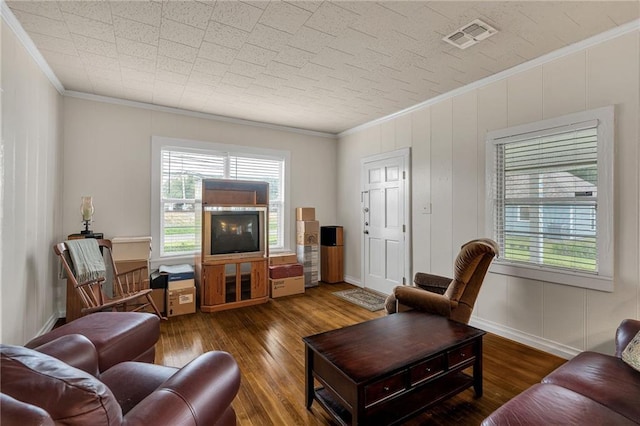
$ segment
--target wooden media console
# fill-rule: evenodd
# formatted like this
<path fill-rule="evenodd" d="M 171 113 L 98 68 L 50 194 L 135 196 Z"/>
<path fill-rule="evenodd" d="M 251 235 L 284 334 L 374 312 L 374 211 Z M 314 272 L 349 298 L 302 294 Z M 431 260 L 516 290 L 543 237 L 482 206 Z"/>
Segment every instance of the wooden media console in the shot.
<path fill-rule="evenodd" d="M 268 183 L 264 182 L 211 179 L 203 180 L 202 241 L 201 251 L 196 257 L 196 283 L 198 287 L 200 300 L 200 311 L 205 312 L 212 312 L 268 302 Z M 259 250 L 245 253 L 214 254 L 211 249 L 212 237 L 211 211 L 215 210 L 228 211 L 242 211 L 246 209 L 257 212 L 260 218 L 260 243 Z"/>

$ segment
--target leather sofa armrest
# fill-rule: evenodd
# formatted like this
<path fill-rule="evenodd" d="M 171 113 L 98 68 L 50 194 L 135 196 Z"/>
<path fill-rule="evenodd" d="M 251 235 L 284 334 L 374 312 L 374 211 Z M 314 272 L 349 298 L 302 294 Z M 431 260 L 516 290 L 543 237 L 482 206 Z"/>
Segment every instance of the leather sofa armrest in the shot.
<path fill-rule="evenodd" d="M 617 329 L 616 332 L 615 342 L 616 346 L 616 356 L 620 358 L 622 353 L 626 347 L 629 343 L 635 336 L 640 330 L 640 321 L 632 319 L 624 319 L 621 323 Z"/>
<path fill-rule="evenodd" d="M 177 372 L 157 389 L 133 408 L 125 415 L 123 424 L 131 426 L 156 424 L 177 425 L 214 425 L 224 416 L 237 393 L 240 385 L 240 370 L 235 360 L 230 354 L 220 351 L 214 351 L 203 354 L 188 364 Z"/>
<path fill-rule="evenodd" d="M 54 422 L 47 412 L 40 407 L 23 402 L 3 393 L 0 393 L 0 417 L 2 426 L 23 426 L 27 425 L 50 426 L 54 426 Z"/>
<path fill-rule="evenodd" d="M 394 293 L 398 303 L 405 305 L 417 310 L 437 314 L 449 318 L 451 311 L 451 302 L 449 299 L 442 295 L 426 291 L 419 288 L 404 286 L 399 286 L 394 289 Z"/>
<path fill-rule="evenodd" d="M 429 291 L 439 294 L 444 294 L 444 293 L 453 279 L 450 278 L 421 272 L 417 272 L 414 277 L 414 284 L 418 287 L 423 289 Z"/>
<path fill-rule="evenodd" d="M 46 354 L 58 359 L 73 367 L 80 369 L 96 377 L 98 376 L 99 372 L 98 354 L 96 349 L 92 342 L 85 336 L 78 334 L 71 334 L 62 336 L 34 348 L 38 352 Z"/>
<path fill-rule="evenodd" d="M 101 373 L 100 379 L 111 391 L 120 405 L 122 410 L 123 415 L 125 415 L 145 398 L 158 388 L 167 380 L 179 370 L 177 368 L 141 362 L 121 362 Z"/>

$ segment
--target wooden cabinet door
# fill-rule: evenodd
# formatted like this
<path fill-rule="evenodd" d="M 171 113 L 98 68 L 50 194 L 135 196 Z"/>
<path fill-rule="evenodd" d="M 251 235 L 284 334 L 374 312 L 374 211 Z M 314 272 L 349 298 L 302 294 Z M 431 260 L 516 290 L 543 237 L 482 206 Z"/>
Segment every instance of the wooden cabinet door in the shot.
<path fill-rule="evenodd" d="M 203 291 L 201 304 L 207 306 L 211 306 L 225 303 L 225 265 L 203 265 Z"/>
<path fill-rule="evenodd" d="M 256 261 L 252 262 L 252 271 L 251 273 L 252 277 L 251 281 L 252 281 L 251 298 L 267 297 L 267 261 L 266 259 L 262 261 Z"/>

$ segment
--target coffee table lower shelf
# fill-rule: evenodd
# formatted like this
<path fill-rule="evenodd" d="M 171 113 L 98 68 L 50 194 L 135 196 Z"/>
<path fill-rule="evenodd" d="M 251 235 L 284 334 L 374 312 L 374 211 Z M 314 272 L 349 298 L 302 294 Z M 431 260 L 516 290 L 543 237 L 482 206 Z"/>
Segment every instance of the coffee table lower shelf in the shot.
<path fill-rule="evenodd" d="M 456 373 L 449 374 L 415 387 L 406 392 L 379 402 L 366 408 L 364 418 L 359 422 L 363 424 L 391 425 L 400 423 L 432 406 L 437 403 L 453 396 L 474 385 L 473 377 L 460 371 Z M 314 399 L 342 426 L 352 426 L 352 416 L 350 411 L 340 403 L 338 399 L 331 391 L 324 387 L 317 387 L 314 391 Z M 401 412 L 403 417 L 398 417 Z"/>

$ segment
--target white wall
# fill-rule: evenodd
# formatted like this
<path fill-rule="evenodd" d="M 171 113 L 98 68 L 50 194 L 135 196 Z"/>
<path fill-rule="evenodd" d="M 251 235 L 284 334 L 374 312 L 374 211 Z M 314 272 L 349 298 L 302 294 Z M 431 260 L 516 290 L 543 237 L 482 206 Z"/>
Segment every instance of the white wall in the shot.
<path fill-rule="evenodd" d="M 8 344 L 23 344 L 43 330 L 51 327 L 57 318 L 58 289 L 56 276 L 57 265 L 51 246 L 60 239 L 61 219 L 62 98 L 5 22 L 0 20 L 2 39 L 1 83 L 2 87 L 2 138 L 0 172 L 2 195 L 0 252 L 2 259 L 0 273 L 1 327 L 0 342 Z"/>
<path fill-rule="evenodd" d="M 640 189 L 639 174 L 640 32 L 635 31 L 533 68 L 378 124 L 341 136 L 338 149 L 339 166 L 338 221 L 344 224 L 346 233 L 355 235 L 360 228 L 359 161 L 362 157 L 407 146 L 412 148 L 412 181 L 413 271 L 424 271 L 451 276 L 454 258 L 462 242 L 485 235 L 484 137 L 487 131 L 612 104 L 616 105 L 615 192 L 615 292 L 608 293 L 493 274 L 489 274 L 481 291 L 472 319 L 473 323 L 486 329 L 564 356 L 586 349 L 612 353 L 614 331 L 622 318 L 640 318 L 640 242 L 639 219 Z M 346 247 L 345 275 L 355 282 L 360 280 L 360 238 L 354 238 Z M 432 214 L 421 214 L 421 208 L 431 204 Z"/>
<path fill-rule="evenodd" d="M 64 97 L 65 152 L 63 230 L 65 234 L 81 230 L 80 199 L 81 195 L 92 195 L 95 209 L 93 231 L 105 233 L 105 237 L 151 235 L 150 220 L 151 137 L 159 136 L 291 151 L 290 197 L 289 203 L 291 221 L 289 248 L 295 251 L 295 207 L 308 206 L 316 208 L 316 218 L 322 224 L 335 224 L 337 180 L 335 170 L 337 147 L 337 139 L 239 124 L 77 98 Z"/>

